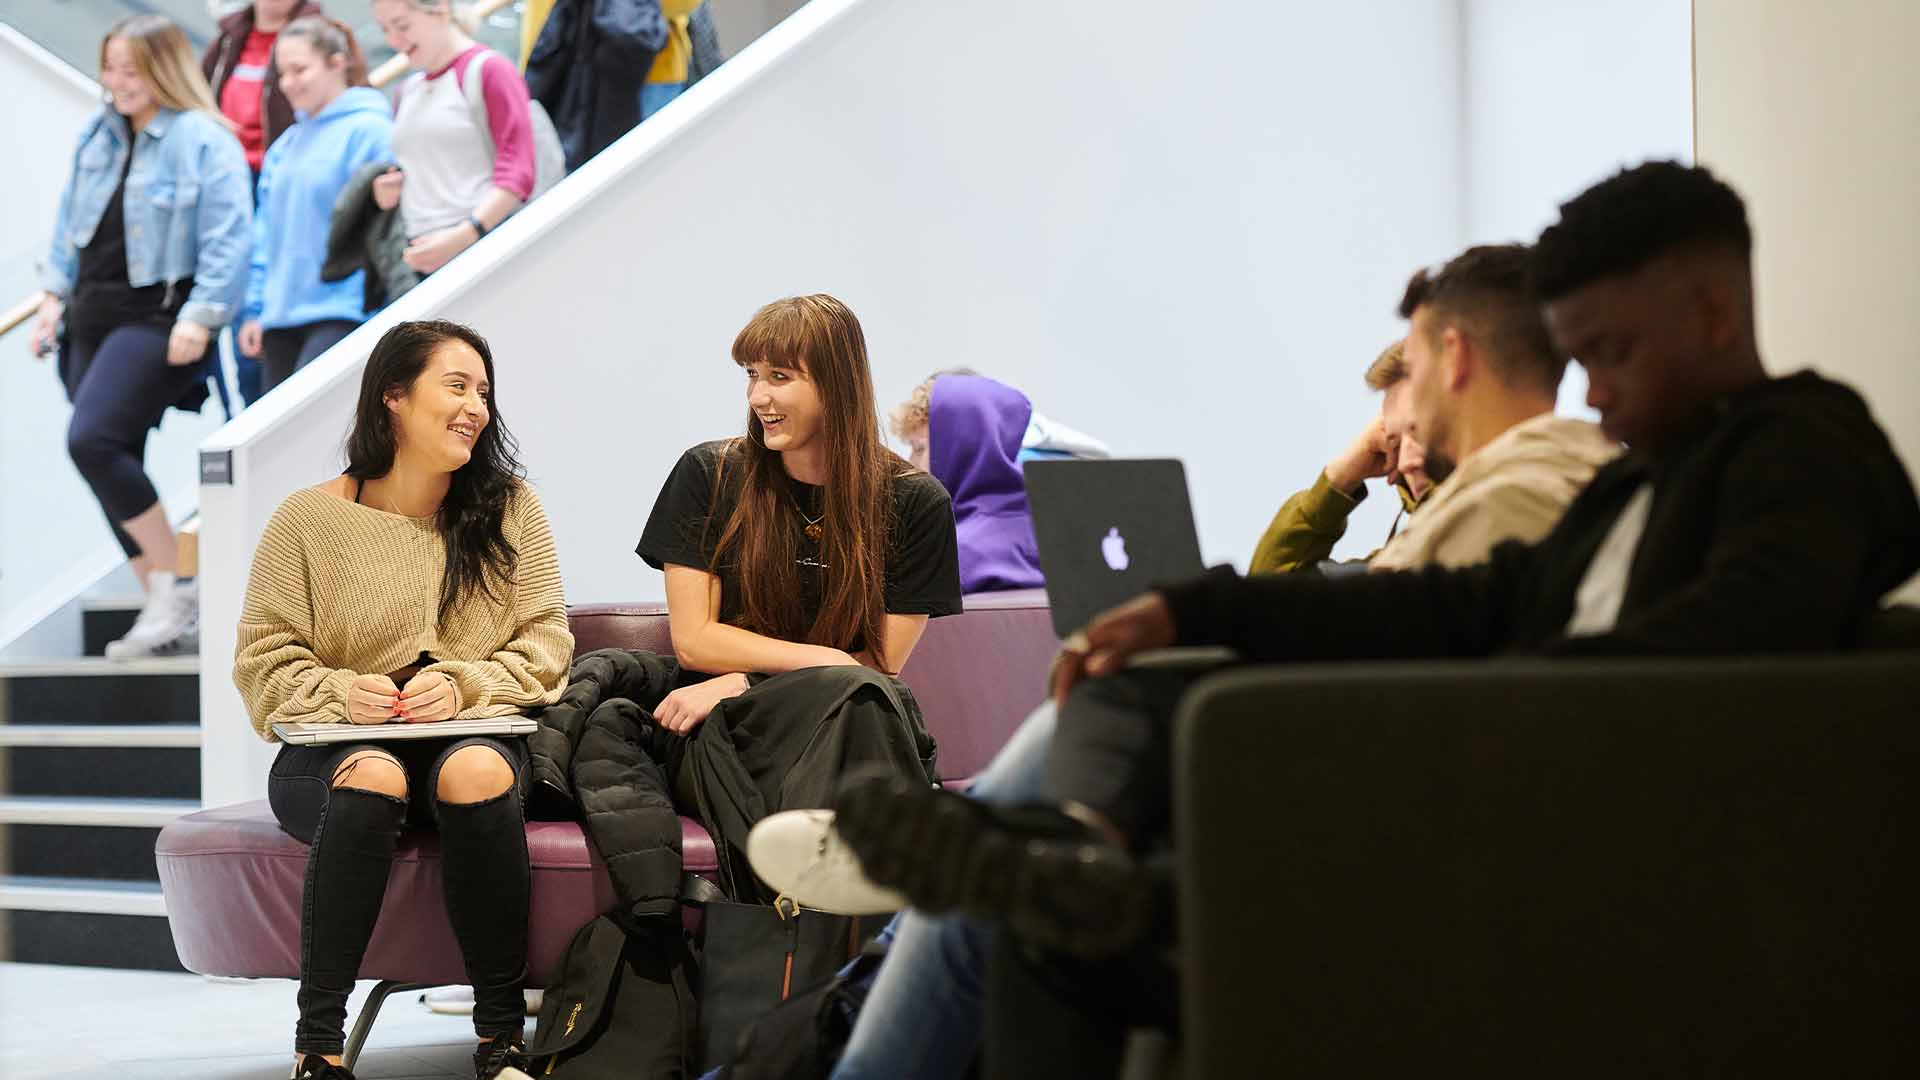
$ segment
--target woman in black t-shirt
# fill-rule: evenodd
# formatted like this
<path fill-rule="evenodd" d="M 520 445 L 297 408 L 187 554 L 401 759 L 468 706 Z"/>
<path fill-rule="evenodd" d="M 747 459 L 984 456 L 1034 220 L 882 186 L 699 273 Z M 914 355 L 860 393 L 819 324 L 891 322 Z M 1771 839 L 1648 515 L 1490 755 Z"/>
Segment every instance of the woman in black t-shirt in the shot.
<path fill-rule="evenodd" d="M 810 668 L 857 665 L 897 676 L 929 619 L 962 610 L 951 502 L 940 484 L 887 449 L 881 437 L 863 334 L 854 313 L 832 296 L 786 298 L 763 307 L 737 336 L 731 354 L 747 376 L 747 436 L 697 445 L 684 454 L 663 487 L 637 549 L 648 564 L 664 570 L 674 651 L 683 669 L 715 677 L 674 690 L 655 710 L 656 722 L 683 735 L 704 721 L 716 703 L 747 691 L 749 674 L 777 674 Z"/>
<path fill-rule="evenodd" d="M 589 832 L 603 848 L 631 853 L 639 839 L 679 827 L 649 819 L 641 789 L 664 783 L 677 810 L 700 817 L 717 843 L 723 888 L 740 901 L 761 894 L 741 855 L 748 832 L 766 813 L 828 806 L 849 770 L 888 771 L 922 783 L 935 783 L 934 746 L 908 688 L 897 679 L 929 619 L 962 610 L 955 528 L 948 494 L 935 479 L 911 466 L 883 445 L 861 327 L 850 310 L 828 295 L 782 299 L 762 308 L 736 337 L 731 354 L 747 376 L 747 436 L 697 445 L 683 455 L 663 487 L 637 549 L 650 565 L 664 570 L 675 664 L 629 664 L 638 680 L 600 688 L 571 769 L 576 786 L 617 788 L 622 809 L 587 815 Z M 677 890 L 678 866 L 656 881 L 638 869 L 660 861 L 624 859 L 614 883 L 623 903 L 642 911 L 649 896 Z"/>

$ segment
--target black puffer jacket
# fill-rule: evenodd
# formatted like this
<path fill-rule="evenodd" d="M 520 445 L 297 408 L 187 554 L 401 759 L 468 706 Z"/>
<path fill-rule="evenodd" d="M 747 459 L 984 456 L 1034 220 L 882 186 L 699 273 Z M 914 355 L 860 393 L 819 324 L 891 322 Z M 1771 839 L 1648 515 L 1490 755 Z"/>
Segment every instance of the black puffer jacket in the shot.
<path fill-rule="evenodd" d="M 930 784 L 934 781 L 936 748 L 909 689 L 900 681 L 863 667 L 812 668 L 775 676 L 752 675 L 747 692 L 719 703 L 693 734 L 682 737 L 657 727 L 651 712 L 669 692 L 707 677 L 681 670 L 671 657 L 609 648 L 578 657 L 562 699 L 536 714 L 542 725 L 529 739 L 533 816 L 579 820 L 607 866 L 622 909 L 635 916 L 666 915 L 675 907 L 682 867 L 680 812 L 692 813 L 705 823 L 717 846 L 723 889 L 736 900 L 768 899 L 742 858 L 747 832 L 763 817 L 781 810 L 830 806 L 843 776 L 856 769 L 885 768 Z M 695 805 L 675 807 L 672 792 L 687 791 Z"/>
<path fill-rule="evenodd" d="M 664 915 L 674 910 L 681 871 L 681 826 L 672 799 L 667 767 L 675 762 L 686 740 L 657 728 L 650 712 L 675 687 L 680 672 L 673 658 L 619 649 L 602 649 L 575 658 L 568 686 L 560 700 L 536 714 L 542 725 L 529 738 L 531 780 L 530 813 L 537 817 L 581 820 L 589 838 L 603 858 L 623 908 L 635 915 Z"/>

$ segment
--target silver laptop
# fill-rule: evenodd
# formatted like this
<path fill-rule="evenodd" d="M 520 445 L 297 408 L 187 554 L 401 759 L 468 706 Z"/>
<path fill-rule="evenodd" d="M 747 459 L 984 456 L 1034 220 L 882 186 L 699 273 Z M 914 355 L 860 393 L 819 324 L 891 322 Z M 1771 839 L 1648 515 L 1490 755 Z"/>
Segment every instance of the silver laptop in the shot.
<path fill-rule="evenodd" d="M 1204 570 L 1182 463 L 1172 459 L 1031 460 L 1024 467 L 1028 499 L 1055 629 L 1062 638 L 1086 625 L 1093 616 L 1136 596 L 1152 586 L 1190 578 Z"/>
<path fill-rule="evenodd" d="M 481 736 L 525 736 L 538 729 L 538 721 L 523 715 L 509 715 L 504 717 L 463 719 L 426 723 L 391 722 L 378 724 L 324 723 L 277 723 L 271 726 L 274 733 L 282 742 L 298 745 L 307 745 L 346 742 Z"/>

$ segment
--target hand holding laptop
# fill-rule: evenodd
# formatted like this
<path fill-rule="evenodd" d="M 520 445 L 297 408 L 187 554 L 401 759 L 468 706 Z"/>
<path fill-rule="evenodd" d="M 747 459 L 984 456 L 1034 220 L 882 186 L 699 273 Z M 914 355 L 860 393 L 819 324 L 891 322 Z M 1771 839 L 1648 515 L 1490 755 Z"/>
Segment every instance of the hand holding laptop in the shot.
<path fill-rule="evenodd" d="M 398 688 L 387 675 L 365 674 L 356 677 L 348 691 L 348 718 L 355 724 L 378 724 L 398 721 L 410 723 L 430 723 L 449 719 L 453 716 L 456 697 L 451 679 L 442 672 L 422 672 L 412 677 L 403 688 Z"/>

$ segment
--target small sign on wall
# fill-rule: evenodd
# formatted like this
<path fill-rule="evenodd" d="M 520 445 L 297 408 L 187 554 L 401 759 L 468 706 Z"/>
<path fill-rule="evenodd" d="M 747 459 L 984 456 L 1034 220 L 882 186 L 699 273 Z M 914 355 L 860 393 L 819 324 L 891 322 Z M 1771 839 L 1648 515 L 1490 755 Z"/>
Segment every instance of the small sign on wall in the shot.
<path fill-rule="evenodd" d="M 199 480 L 202 485 L 231 485 L 233 481 L 232 450 L 219 450 L 217 451 L 201 451 L 199 458 Z"/>

